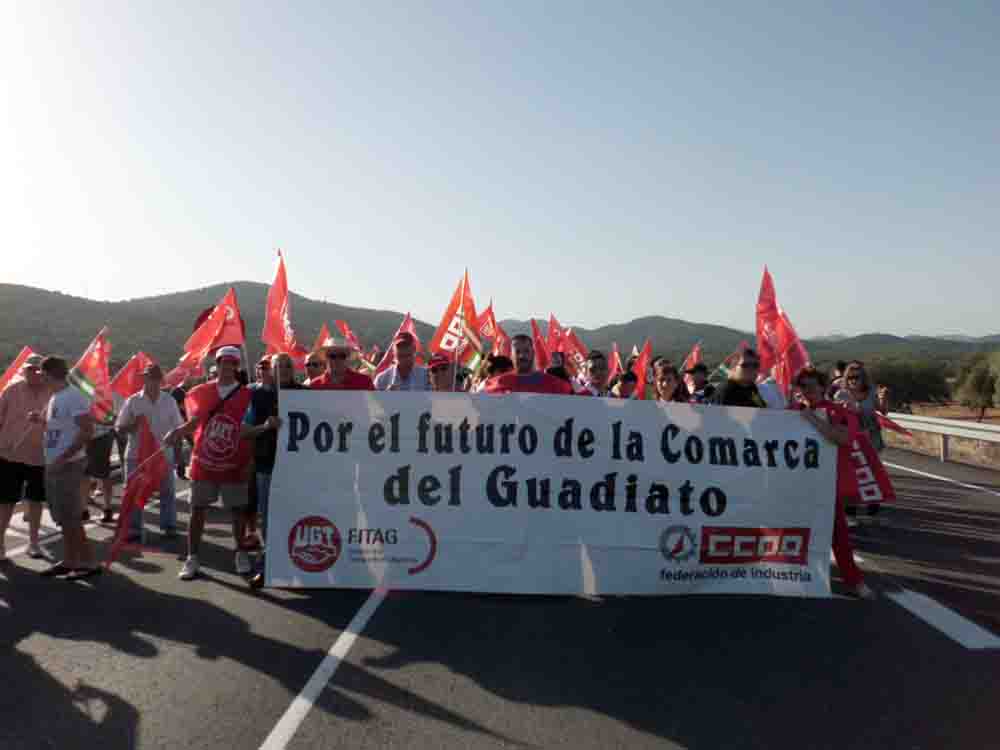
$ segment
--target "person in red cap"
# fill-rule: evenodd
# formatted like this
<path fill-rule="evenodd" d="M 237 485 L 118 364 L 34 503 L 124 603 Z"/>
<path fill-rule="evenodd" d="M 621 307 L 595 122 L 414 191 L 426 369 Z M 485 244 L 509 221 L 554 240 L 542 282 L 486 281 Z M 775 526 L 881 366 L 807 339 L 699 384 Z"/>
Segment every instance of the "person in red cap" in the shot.
<path fill-rule="evenodd" d="M 448 392 L 453 390 L 452 361 L 445 355 L 440 353 L 434 355 L 430 360 L 427 367 L 428 373 L 428 382 L 431 391 L 438 392 Z"/>
<path fill-rule="evenodd" d="M 483 392 L 491 394 L 522 393 L 532 393 L 562 395 L 574 395 L 573 387 L 568 381 L 535 369 L 533 341 L 529 335 L 520 334 L 512 337 L 512 346 L 514 355 L 515 371 L 494 377 L 488 380 Z"/>
<path fill-rule="evenodd" d="M 223 506 L 231 510 L 233 538 L 236 544 L 235 568 L 243 576 L 252 570 L 248 553 L 239 547 L 244 535 L 244 510 L 248 502 L 248 486 L 252 445 L 244 436 L 244 417 L 251 400 L 251 393 L 237 378 L 241 357 L 240 349 L 226 345 L 216 351 L 217 378 L 193 389 L 186 398 L 188 421 L 167 433 L 163 442 L 173 446 L 186 435 L 195 434 L 190 467 L 191 489 L 191 514 L 188 531 L 188 556 L 178 576 L 183 580 L 191 580 L 198 574 L 200 567 L 198 556 L 208 507 L 221 499 Z M 278 417 L 271 417 L 276 428 Z"/>
<path fill-rule="evenodd" d="M 415 365 L 416 357 L 416 338 L 410 333 L 405 331 L 397 334 L 393 342 L 395 363 L 377 375 L 374 380 L 375 389 L 381 391 L 393 390 L 404 391 L 425 391 L 430 389 L 427 368 Z"/>
<path fill-rule="evenodd" d="M 326 390 L 364 390 L 371 391 L 375 390 L 372 380 L 369 376 L 354 370 L 348 366 L 348 358 L 352 350 L 345 340 L 331 337 L 327 342 L 327 370 L 321 377 L 310 379 L 309 389 Z"/>

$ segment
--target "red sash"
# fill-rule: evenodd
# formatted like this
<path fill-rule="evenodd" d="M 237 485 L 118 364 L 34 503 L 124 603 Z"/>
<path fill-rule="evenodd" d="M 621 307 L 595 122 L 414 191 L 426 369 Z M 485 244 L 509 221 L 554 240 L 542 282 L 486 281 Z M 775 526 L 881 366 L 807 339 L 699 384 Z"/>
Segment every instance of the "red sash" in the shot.
<path fill-rule="evenodd" d="M 838 469 L 837 494 L 847 505 L 872 504 L 895 501 L 896 497 L 893 486 L 887 472 L 871 442 L 866 432 L 860 429 L 857 415 L 842 405 L 827 401 L 823 401 L 816 406 L 826 411 L 832 425 L 847 426 L 849 433 L 850 445 L 838 447 Z"/>
<path fill-rule="evenodd" d="M 253 446 L 250 441 L 240 439 L 240 431 L 244 417 L 251 400 L 251 392 L 244 386 L 221 404 L 216 381 L 211 381 L 193 389 L 186 398 L 187 413 L 191 417 L 209 418 L 199 424 L 194 435 L 194 445 L 190 466 L 190 476 L 192 480 L 202 480 L 223 483 L 247 482 Z"/>

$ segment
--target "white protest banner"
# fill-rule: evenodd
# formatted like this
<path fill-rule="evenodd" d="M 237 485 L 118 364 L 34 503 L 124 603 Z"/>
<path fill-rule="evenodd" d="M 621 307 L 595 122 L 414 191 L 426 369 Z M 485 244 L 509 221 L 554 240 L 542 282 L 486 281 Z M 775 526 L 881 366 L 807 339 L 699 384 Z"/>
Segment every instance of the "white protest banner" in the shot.
<path fill-rule="evenodd" d="M 823 440 L 797 413 L 565 396 L 282 391 L 280 398 L 282 424 L 269 504 L 266 579 L 273 586 L 412 589 L 545 594 L 630 594 L 743 593 L 829 597 L 829 559 L 835 494 L 836 448 Z"/>

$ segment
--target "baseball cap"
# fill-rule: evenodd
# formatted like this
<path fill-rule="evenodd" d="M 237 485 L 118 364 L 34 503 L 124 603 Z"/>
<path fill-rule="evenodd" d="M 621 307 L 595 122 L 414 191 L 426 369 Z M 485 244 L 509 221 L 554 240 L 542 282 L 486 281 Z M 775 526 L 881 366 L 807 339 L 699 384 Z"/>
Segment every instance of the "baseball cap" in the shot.
<path fill-rule="evenodd" d="M 223 346 L 215 352 L 215 360 L 218 361 L 225 358 L 234 359 L 239 363 L 242 359 L 240 349 L 234 346 Z"/>
<path fill-rule="evenodd" d="M 702 361 L 683 371 L 686 374 L 692 374 L 697 372 L 708 373 L 708 368 Z"/>
<path fill-rule="evenodd" d="M 344 349 L 348 350 L 352 348 L 344 337 L 330 336 L 324 340 L 323 347 L 327 349 Z"/>

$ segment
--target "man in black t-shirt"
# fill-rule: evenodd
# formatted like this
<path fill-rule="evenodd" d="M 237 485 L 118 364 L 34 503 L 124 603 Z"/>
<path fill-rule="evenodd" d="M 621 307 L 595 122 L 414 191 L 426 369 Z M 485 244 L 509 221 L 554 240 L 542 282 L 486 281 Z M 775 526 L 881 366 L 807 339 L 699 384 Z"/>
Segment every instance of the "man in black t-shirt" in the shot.
<path fill-rule="evenodd" d="M 757 408 L 766 408 L 766 403 L 756 387 L 755 380 L 760 368 L 760 362 L 759 355 L 752 349 L 746 349 L 741 352 L 739 363 L 730 373 L 728 380 L 720 386 L 709 402 L 716 405 L 729 406 L 737 406 Z"/>

